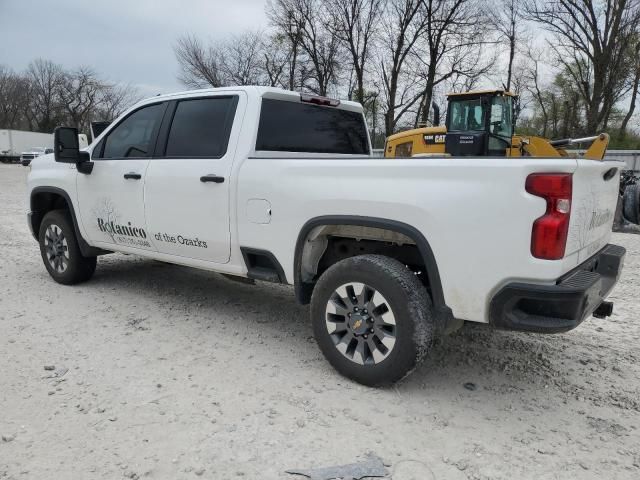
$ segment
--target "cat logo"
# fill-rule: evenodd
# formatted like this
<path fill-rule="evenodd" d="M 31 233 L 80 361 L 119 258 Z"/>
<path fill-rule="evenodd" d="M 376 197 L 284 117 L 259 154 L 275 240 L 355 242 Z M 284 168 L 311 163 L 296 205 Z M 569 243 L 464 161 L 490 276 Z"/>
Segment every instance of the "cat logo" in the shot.
<path fill-rule="evenodd" d="M 429 135 L 424 135 L 424 142 L 428 145 L 445 143 L 446 135 L 442 134 L 427 134 Z"/>

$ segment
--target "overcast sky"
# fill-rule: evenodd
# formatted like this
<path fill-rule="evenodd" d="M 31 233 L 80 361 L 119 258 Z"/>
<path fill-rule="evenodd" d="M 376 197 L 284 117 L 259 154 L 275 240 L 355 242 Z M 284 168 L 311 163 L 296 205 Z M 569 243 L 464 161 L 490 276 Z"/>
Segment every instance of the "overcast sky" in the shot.
<path fill-rule="evenodd" d="M 266 28 L 265 0 L 106 0 L 101 2 L 86 0 L 0 0 L 0 63 L 18 71 L 22 70 L 34 59 L 39 57 L 51 60 L 68 68 L 84 65 L 91 66 L 102 76 L 114 82 L 135 84 L 143 97 L 184 89 L 176 78 L 178 67 L 172 48 L 178 36 L 191 32 L 203 39 L 219 38 L 248 29 Z"/>

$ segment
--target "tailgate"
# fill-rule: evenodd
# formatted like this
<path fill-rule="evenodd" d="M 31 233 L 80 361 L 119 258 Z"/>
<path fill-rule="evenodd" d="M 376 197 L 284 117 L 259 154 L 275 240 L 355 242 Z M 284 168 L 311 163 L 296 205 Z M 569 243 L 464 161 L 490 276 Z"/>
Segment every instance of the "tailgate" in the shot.
<path fill-rule="evenodd" d="M 565 257 L 578 252 L 578 263 L 584 262 L 607 244 L 610 239 L 617 203 L 620 173 L 625 166 L 623 162 L 584 160 L 577 160 L 578 167 L 573 176 L 573 191 L 570 224 Z"/>

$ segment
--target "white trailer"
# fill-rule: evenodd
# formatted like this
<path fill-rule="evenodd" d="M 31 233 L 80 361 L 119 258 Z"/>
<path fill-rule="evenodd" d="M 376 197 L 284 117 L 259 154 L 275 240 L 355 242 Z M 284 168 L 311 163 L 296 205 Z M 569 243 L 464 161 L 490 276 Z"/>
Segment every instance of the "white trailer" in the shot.
<path fill-rule="evenodd" d="M 0 161 L 4 163 L 13 162 L 19 162 L 21 153 L 25 152 L 37 147 L 53 148 L 53 141 L 54 137 L 52 133 L 44 133 L 25 131 L 1 129 L 0 132 Z"/>

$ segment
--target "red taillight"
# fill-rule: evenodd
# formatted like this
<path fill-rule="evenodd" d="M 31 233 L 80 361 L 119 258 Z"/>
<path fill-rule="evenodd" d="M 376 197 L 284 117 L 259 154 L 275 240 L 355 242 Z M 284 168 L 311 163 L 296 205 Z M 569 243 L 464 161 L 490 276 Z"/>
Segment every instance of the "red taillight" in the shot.
<path fill-rule="evenodd" d="M 340 105 L 340 100 L 321 96 L 310 95 L 306 94 L 300 94 L 300 98 L 302 102 L 314 104 L 324 106 L 331 106 L 336 107 Z"/>
<path fill-rule="evenodd" d="M 528 176 L 526 182 L 526 191 L 530 194 L 544 198 L 548 204 L 544 215 L 535 220 L 532 230 L 531 251 L 533 257 L 550 260 L 557 260 L 564 257 L 569 227 L 571 209 L 572 187 L 572 174 L 562 173 L 536 173 Z"/>

